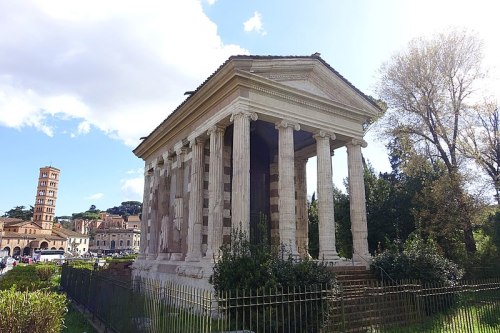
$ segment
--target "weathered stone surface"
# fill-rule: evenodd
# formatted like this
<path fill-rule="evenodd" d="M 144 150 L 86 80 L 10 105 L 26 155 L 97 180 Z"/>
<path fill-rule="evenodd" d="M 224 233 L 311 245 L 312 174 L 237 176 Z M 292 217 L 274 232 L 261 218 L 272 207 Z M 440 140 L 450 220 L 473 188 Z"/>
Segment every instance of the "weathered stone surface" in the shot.
<path fill-rule="evenodd" d="M 163 122 L 134 150 L 135 154 L 145 160 L 145 177 L 140 254 L 134 266 L 136 276 L 166 279 L 190 285 L 207 286 L 213 263 L 222 244 L 230 241 L 231 230 L 240 229 L 248 235 L 256 235 L 256 216 L 266 216 L 271 238 L 280 240 L 294 256 L 307 257 L 308 239 L 306 165 L 307 159 L 317 155 L 317 188 L 320 240 L 320 257 L 335 267 L 353 263 L 339 257 L 335 249 L 335 226 L 333 206 L 332 168 L 331 157 L 333 149 L 346 146 L 348 150 L 349 180 L 354 254 L 354 264 L 366 266 L 369 261 L 361 149 L 364 123 L 380 111 L 373 103 L 333 70 L 318 55 L 308 57 L 265 57 L 237 56 L 230 59 Z M 191 142 L 191 151 L 186 149 Z"/>
<path fill-rule="evenodd" d="M 293 130 L 301 130 L 298 124 L 282 120 L 275 125 L 278 130 L 279 150 L 278 160 L 279 176 L 278 184 L 279 202 L 279 223 L 280 241 L 290 252 L 294 256 L 298 256 L 296 241 L 296 225 L 295 202 L 294 159 L 294 145 Z"/>
<path fill-rule="evenodd" d="M 319 234 L 319 259 L 330 261 L 339 259 L 336 249 L 335 238 L 335 226 L 334 215 L 333 192 L 332 165 L 330 143 L 330 139 L 335 139 L 334 135 L 320 131 L 313 136 L 316 140 L 317 156 L 317 180 L 318 202 Z"/>
<path fill-rule="evenodd" d="M 209 179 L 209 185 L 208 189 L 209 195 L 208 230 L 207 248 L 206 257 L 210 259 L 219 254 L 219 249 L 222 244 L 224 197 L 223 199 L 224 188 L 223 169 L 223 140 L 224 128 L 220 126 L 214 126 L 207 131 L 210 136 L 210 156 Z"/>
<path fill-rule="evenodd" d="M 367 235 L 368 237 L 367 227 L 365 189 L 364 183 L 361 147 L 366 147 L 366 142 L 362 140 L 354 139 L 347 144 L 348 162 L 349 191 L 350 195 L 350 204 L 351 226 L 353 241 L 353 259 L 363 265 L 370 266 L 371 258 L 368 248 Z"/>

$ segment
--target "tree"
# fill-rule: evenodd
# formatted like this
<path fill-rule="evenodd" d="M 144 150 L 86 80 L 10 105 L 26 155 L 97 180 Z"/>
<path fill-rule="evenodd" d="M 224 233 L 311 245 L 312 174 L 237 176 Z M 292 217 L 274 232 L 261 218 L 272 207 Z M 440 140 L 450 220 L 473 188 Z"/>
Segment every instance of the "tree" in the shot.
<path fill-rule="evenodd" d="M 101 211 L 98 208 L 97 210 L 93 204 L 88 211 L 78 213 L 74 213 L 72 214 L 72 218 L 73 220 L 77 219 L 81 219 L 89 221 L 93 220 L 97 220 L 101 217 L 99 215 Z"/>
<path fill-rule="evenodd" d="M 460 146 L 461 151 L 465 156 L 474 160 L 484 171 L 488 176 L 496 192 L 495 197 L 498 205 L 500 205 L 500 111 L 497 104 L 491 101 L 486 101 L 485 103 L 477 105 L 472 109 L 473 111 L 470 116 L 466 119 L 466 125 L 460 137 Z"/>
<path fill-rule="evenodd" d="M 30 209 L 26 209 L 26 207 L 24 206 L 15 206 L 15 207 L 6 212 L 5 215 L 6 217 L 13 218 L 21 219 L 25 221 L 29 221 L 33 216 L 33 210 L 34 210 L 33 206 L 30 206 Z"/>
<path fill-rule="evenodd" d="M 137 215 L 141 213 L 142 211 L 142 203 L 138 201 L 124 201 L 126 202 L 122 202 L 120 206 L 116 206 L 112 208 L 110 208 L 106 210 L 107 213 L 119 215 L 124 216 Z"/>
<path fill-rule="evenodd" d="M 384 117 L 383 132 L 391 138 L 403 137 L 407 139 L 415 151 L 430 160 L 432 164 L 442 161 L 450 177 L 459 177 L 458 173 L 463 159 L 458 148 L 459 134 L 463 129 L 465 116 L 469 110 L 468 104 L 479 80 L 484 77 L 481 67 L 482 53 L 482 44 L 477 37 L 466 32 L 454 30 L 446 34 L 439 34 L 430 39 L 421 38 L 413 40 L 405 51 L 393 56 L 390 61 L 382 65 L 380 72 L 381 76 L 378 88 L 379 96 L 388 104 L 389 109 Z M 468 252 L 474 252 L 476 248 L 470 221 L 463 220 L 463 238 Z"/>

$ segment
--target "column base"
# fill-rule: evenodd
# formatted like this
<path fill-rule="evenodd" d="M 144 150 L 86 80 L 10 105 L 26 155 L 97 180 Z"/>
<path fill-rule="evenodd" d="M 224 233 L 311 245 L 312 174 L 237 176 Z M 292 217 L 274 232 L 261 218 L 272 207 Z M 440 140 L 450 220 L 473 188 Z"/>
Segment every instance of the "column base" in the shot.
<path fill-rule="evenodd" d="M 170 257 L 170 261 L 181 261 L 183 260 L 183 256 L 182 253 L 171 253 Z"/>
<path fill-rule="evenodd" d="M 146 259 L 149 260 L 156 260 L 157 256 L 156 252 L 155 254 L 147 254 Z"/>
<path fill-rule="evenodd" d="M 369 253 L 367 254 L 361 255 L 357 253 L 353 253 L 353 260 L 368 268 L 370 267 L 372 261 L 372 257 Z"/>
<path fill-rule="evenodd" d="M 341 259 L 336 251 L 330 251 L 326 252 L 326 251 L 324 252 L 320 252 L 318 258 L 319 260 L 330 261 L 335 261 Z"/>
<path fill-rule="evenodd" d="M 186 262 L 197 262 L 201 261 L 201 257 L 197 256 L 193 256 L 187 255 L 185 259 Z"/>
<path fill-rule="evenodd" d="M 170 260 L 170 255 L 172 254 L 168 253 L 159 253 L 157 257 L 157 260 L 162 261 L 166 261 Z"/>

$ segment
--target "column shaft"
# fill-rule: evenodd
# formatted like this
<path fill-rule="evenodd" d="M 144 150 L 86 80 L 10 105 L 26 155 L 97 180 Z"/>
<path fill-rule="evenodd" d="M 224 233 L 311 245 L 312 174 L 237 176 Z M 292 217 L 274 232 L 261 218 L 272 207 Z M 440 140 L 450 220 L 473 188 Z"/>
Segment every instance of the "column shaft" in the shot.
<path fill-rule="evenodd" d="M 172 162 L 171 158 L 166 157 L 163 167 L 163 172 L 160 177 L 160 210 L 161 224 L 160 228 L 159 251 L 157 259 L 162 260 L 169 260 L 168 247 L 168 239 L 170 220 L 170 201 L 171 179 L 171 166 Z"/>
<path fill-rule="evenodd" d="M 233 133 L 233 169 L 231 206 L 232 222 L 232 228 L 241 230 L 249 239 L 250 233 L 250 120 L 257 120 L 257 114 L 239 110 L 230 117 L 234 124 Z"/>
<path fill-rule="evenodd" d="M 192 151 L 191 168 L 191 185 L 189 201 L 189 211 L 187 247 L 186 261 L 199 261 L 201 258 L 201 239 L 202 241 L 201 231 L 203 220 L 203 194 L 204 162 L 203 158 L 204 154 L 204 140 L 196 139 L 191 142 Z"/>
<path fill-rule="evenodd" d="M 178 261 L 182 259 L 182 250 L 181 245 L 182 239 L 181 232 L 184 221 L 184 160 L 186 152 L 186 148 L 182 147 L 176 151 L 177 157 L 176 182 L 175 190 L 174 209 L 174 221 L 172 231 L 172 235 L 171 250 L 171 255 L 170 259 Z"/>
<path fill-rule="evenodd" d="M 354 139 L 349 143 L 347 144 L 348 162 L 348 174 L 350 201 L 350 207 L 351 227 L 353 242 L 353 259 L 364 265 L 369 265 L 371 257 L 368 249 L 367 232 L 366 204 L 361 147 L 367 144 L 363 141 Z"/>
<path fill-rule="evenodd" d="M 150 187 L 151 175 L 149 171 L 150 170 L 146 170 L 144 177 L 143 205 L 141 217 L 141 231 L 139 248 L 139 252 L 138 259 L 144 259 L 146 255 L 147 247 L 147 243 L 149 230 L 148 225 L 149 216 L 150 196 Z"/>
<path fill-rule="evenodd" d="M 209 198 L 208 227 L 207 249 L 206 258 L 210 260 L 218 256 L 220 247 L 222 246 L 223 232 L 223 218 L 224 200 L 223 196 L 224 192 L 223 167 L 223 146 L 224 128 L 218 126 L 214 126 L 207 132 L 210 136 L 210 150 L 209 173 L 209 186 L 208 184 Z"/>
<path fill-rule="evenodd" d="M 159 206 L 159 194 L 160 172 L 159 167 L 155 166 L 153 177 L 152 198 L 151 202 L 150 237 L 148 249 L 147 260 L 155 260 L 157 256 L 158 252 L 158 241 L 160 229 Z"/>
<path fill-rule="evenodd" d="M 299 130 L 300 128 L 297 124 L 293 124 L 285 121 L 282 121 L 276 125 L 279 136 L 278 167 L 279 173 L 278 184 L 279 202 L 278 200 L 280 241 L 293 256 L 297 256 L 296 237 L 296 224 L 295 201 L 294 162 L 294 146 L 293 129 Z"/>
<path fill-rule="evenodd" d="M 332 136 L 321 131 L 314 136 L 317 143 L 317 180 L 318 202 L 319 234 L 319 260 L 332 260 L 339 259 L 336 249 L 335 238 L 335 227 L 334 214 L 333 191 L 332 166 L 330 143 L 330 139 Z"/>
<path fill-rule="evenodd" d="M 307 192 L 306 169 L 307 159 L 300 159 L 296 160 L 295 167 L 296 189 L 297 193 L 296 205 L 297 209 L 296 213 L 297 215 L 297 232 L 296 236 L 297 240 L 297 247 L 299 255 L 303 258 L 308 257 L 308 217 L 307 196 Z"/>

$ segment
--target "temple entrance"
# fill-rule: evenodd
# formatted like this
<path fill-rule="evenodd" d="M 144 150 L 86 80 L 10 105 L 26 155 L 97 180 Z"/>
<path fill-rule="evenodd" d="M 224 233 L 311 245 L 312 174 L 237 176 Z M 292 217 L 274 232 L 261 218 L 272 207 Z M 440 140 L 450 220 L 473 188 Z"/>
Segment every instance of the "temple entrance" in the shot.
<path fill-rule="evenodd" d="M 250 242 L 253 244 L 265 243 L 270 244 L 271 225 L 270 222 L 270 167 L 270 156 L 269 147 L 262 137 L 262 128 L 252 130 L 250 137 L 250 145 L 251 149 L 250 156 Z M 257 122 L 257 126 L 262 125 Z"/>

